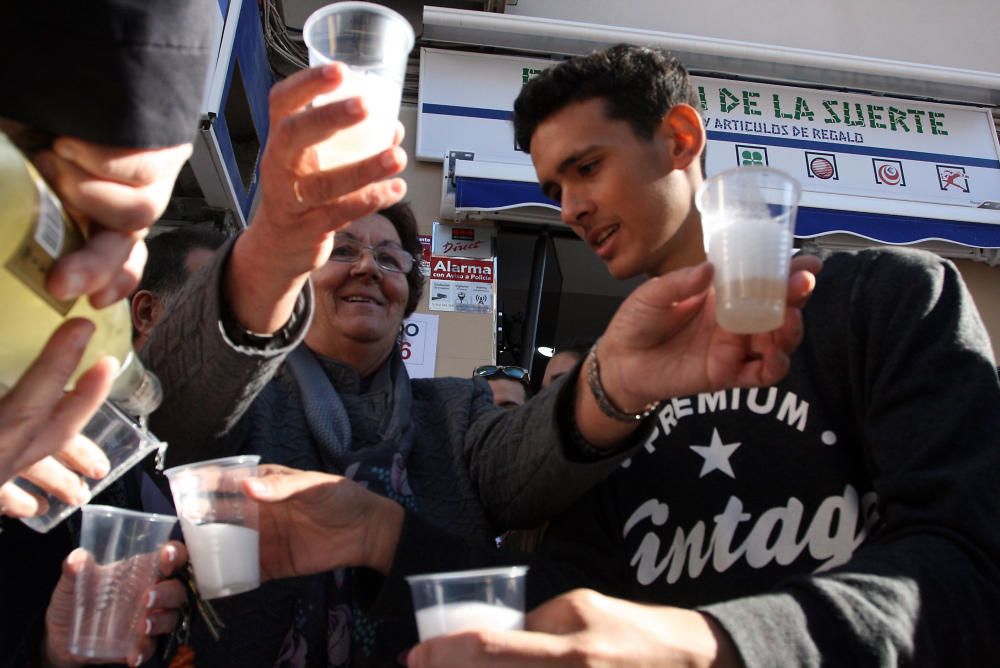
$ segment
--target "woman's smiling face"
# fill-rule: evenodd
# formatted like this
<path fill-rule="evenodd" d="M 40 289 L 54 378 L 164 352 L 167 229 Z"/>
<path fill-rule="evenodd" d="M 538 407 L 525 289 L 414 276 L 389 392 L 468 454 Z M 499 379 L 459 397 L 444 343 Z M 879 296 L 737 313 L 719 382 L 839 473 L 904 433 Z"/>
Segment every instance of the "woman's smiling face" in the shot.
<path fill-rule="evenodd" d="M 377 265 L 371 250 L 362 247 L 359 259 L 351 263 L 330 260 L 311 274 L 316 297 L 316 311 L 307 339 L 311 349 L 335 359 L 338 342 L 347 340 L 353 345 L 369 345 L 388 356 L 399 333 L 409 295 L 409 290 L 405 274 L 386 270 Z M 351 240 L 363 247 L 400 246 L 400 238 L 390 220 L 377 214 L 351 222 L 335 234 L 343 240 Z"/>

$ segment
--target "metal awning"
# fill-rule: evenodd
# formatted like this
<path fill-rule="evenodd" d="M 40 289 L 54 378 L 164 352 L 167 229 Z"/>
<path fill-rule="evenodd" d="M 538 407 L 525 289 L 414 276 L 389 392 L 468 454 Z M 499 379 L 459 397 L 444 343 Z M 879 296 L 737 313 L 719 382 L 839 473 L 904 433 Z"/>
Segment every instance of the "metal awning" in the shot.
<path fill-rule="evenodd" d="M 977 258 L 976 249 L 1000 249 L 1000 225 L 985 221 L 997 218 L 997 211 L 902 202 L 864 202 L 864 208 L 882 208 L 881 212 L 861 211 L 852 198 L 803 192 L 803 201 L 798 210 L 795 236 L 804 239 L 815 239 L 830 235 L 851 235 L 859 240 L 894 245 L 919 245 L 949 256 Z M 501 220 L 540 224 L 560 224 L 558 203 L 543 195 L 531 165 L 459 159 L 445 164 L 442 217 L 460 220 Z M 991 262 L 997 253 L 989 253 L 988 258 Z"/>

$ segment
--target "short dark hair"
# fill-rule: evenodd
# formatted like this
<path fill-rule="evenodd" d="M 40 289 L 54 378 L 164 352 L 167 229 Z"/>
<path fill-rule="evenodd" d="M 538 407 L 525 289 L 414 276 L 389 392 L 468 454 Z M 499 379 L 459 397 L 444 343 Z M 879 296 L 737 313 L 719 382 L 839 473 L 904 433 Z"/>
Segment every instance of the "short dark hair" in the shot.
<path fill-rule="evenodd" d="M 523 87 L 514 104 L 513 119 L 517 143 L 523 150 L 530 152 L 531 139 L 538 126 L 550 116 L 572 103 L 601 98 L 605 103 L 605 112 L 609 118 L 628 122 L 637 136 L 646 140 L 651 139 L 656 128 L 672 107 L 685 102 L 700 112 L 700 102 L 686 70 L 679 60 L 662 50 L 626 44 L 619 44 L 603 50 L 567 60 L 542 72 Z"/>
<path fill-rule="evenodd" d="M 406 276 L 409 294 L 403 318 L 409 317 L 415 310 L 419 303 L 422 293 L 424 278 L 421 272 L 420 264 L 422 257 L 422 247 L 420 243 L 416 218 L 409 202 L 399 202 L 385 209 L 378 211 L 378 215 L 385 217 L 393 226 L 400 238 L 401 247 L 416 258 L 413 266 Z"/>
<path fill-rule="evenodd" d="M 153 236 L 146 241 L 148 257 L 138 290 L 146 290 L 163 299 L 177 292 L 186 282 L 188 275 L 185 262 L 191 250 L 202 249 L 213 251 L 222 246 L 228 239 L 227 235 L 212 228 L 201 225 L 190 224 Z"/>

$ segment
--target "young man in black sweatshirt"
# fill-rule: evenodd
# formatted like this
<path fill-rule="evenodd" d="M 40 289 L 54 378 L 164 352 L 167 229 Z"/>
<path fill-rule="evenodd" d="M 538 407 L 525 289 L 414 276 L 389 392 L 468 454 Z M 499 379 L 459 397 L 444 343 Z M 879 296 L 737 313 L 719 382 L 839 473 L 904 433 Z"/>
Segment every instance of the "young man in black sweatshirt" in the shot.
<path fill-rule="evenodd" d="M 543 555 L 564 564 L 565 587 L 592 587 L 554 599 L 528 615 L 527 628 L 551 634 L 471 634 L 426 642 L 410 654 L 410 665 L 504 665 L 583 657 L 603 665 L 987 665 L 1000 655 L 994 620 L 1000 619 L 1000 409 L 1000 388 L 988 337 L 955 266 L 933 255 L 909 250 L 872 249 L 829 256 L 804 315 L 805 335 L 786 377 L 775 386 L 721 391 L 665 400 L 651 418 L 657 425 L 642 449 L 569 511 L 552 520 L 541 548 Z M 524 87 L 514 107 L 517 142 L 530 152 L 544 193 L 561 203 L 563 220 L 602 258 L 615 278 L 663 274 L 704 261 L 703 231 L 693 195 L 702 181 L 706 135 L 687 73 L 675 59 L 653 49 L 619 46 L 554 66 Z M 642 369 L 627 368 L 604 356 L 599 342 L 600 371 L 623 379 L 611 404 L 631 413 L 627 379 L 642 379 Z"/>

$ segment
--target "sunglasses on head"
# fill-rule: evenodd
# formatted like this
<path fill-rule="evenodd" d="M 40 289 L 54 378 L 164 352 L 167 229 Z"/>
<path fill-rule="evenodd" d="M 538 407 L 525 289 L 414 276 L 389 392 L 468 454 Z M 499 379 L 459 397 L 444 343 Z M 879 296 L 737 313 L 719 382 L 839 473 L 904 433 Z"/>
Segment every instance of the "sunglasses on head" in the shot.
<path fill-rule="evenodd" d="M 521 367 L 517 366 L 508 366 L 484 365 L 476 368 L 473 375 L 477 377 L 481 377 L 488 380 L 493 378 L 504 377 L 519 381 L 528 387 L 530 384 L 530 379 L 528 371 Z"/>

